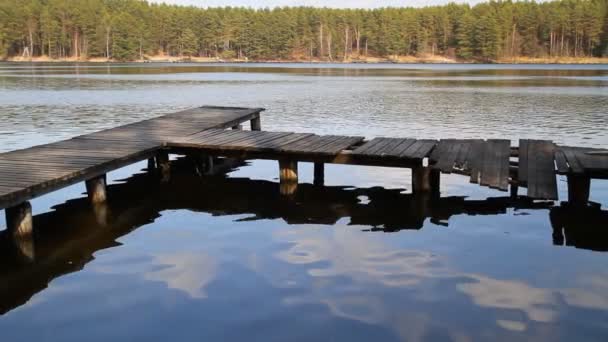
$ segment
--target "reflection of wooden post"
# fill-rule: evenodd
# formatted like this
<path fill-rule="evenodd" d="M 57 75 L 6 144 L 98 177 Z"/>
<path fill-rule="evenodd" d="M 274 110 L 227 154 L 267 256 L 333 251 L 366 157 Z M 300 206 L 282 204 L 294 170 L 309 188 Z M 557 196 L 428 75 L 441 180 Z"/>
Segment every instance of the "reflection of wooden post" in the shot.
<path fill-rule="evenodd" d="M 294 195 L 297 190 L 298 183 L 281 183 L 280 186 L 280 194 L 285 196 L 289 196 Z"/>
<path fill-rule="evenodd" d="M 162 179 L 163 181 L 167 181 L 169 179 L 170 175 L 170 167 L 169 156 L 167 152 L 168 151 L 159 151 L 156 157 L 157 165 L 160 170 Z"/>
<path fill-rule="evenodd" d="M 572 174 L 567 175 L 568 185 L 568 201 L 573 204 L 585 205 L 588 203 L 590 191 L 590 177 L 586 175 Z"/>
<path fill-rule="evenodd" d="M 261 120 L 260 116 L 257 116 L 257 117 L 250 120 L 251 124 L 251 130 L 254 131 L 260 131 L 261 129 Z"/>
<path fill-rule="evenodd" d="M 14 246 L 17 250 L 19 255 L 22 260 L 28 263 L 35 261 L 35 252 L 34 241 L 33 236 L 22 236 L 17 238 L 13 238 L 12 242 Z"/>
<path fill-rule="evenodd" d="M 7 229 L 15 239 L 23 238 L 27 238 L 31 237 L 33 230 L 32 208 L 30 203 L 26 201 L 16 206 L 7 208 L 5 210 Z"/>
<path fill-rule="evenodd" d="M 316 186 L 323 186 L 324 184 L 324 163 L 319 162 L 315 162 L 314 165 L 314 173 L 313 184 Z"/>
<path fill-rule="evenodd" d="M 431 204 L 432 196 L 429 192 L 419 192 L 414 194 L 411 198 L 409 212 L 406 214 L 410 217 L 416 222 L 416 227 L 421 228 L 423 227 L 426 217 L 430 216 L 430 208 Z"/>
<path fill-rule="evenodd" d="M 108 224 L 109 215 L 109 211 L 107 203 L 103 202 L 105 203 L 93 203 L 92 208 L 93 206 L 93 210 L 96 220 L 97 224 L 102 227 L 106 227 Z"/>
<path fill-rule="evenodd" d="M 214 160 L 213 156 L 209 155 L 207 155 L 202 158 L 204 158 L 205 172 L 206 175 L 213 175 L 214 173 Z"/>
<path fill-rule="evenodd" d="M 106 178 L 104 174 L 95 178 L 87 180 L 86 183 L 87 194 L 90 201 L 94 204 L 102 203 L 106 201 Z"/>
<path fill-rule="evenodd" d="M 298 165 L 297 161 L 291 160 L 279 160 L 279 174 L 281 194 L 288 195 L 293 194 L 297 190 L 298 176 Z"/>

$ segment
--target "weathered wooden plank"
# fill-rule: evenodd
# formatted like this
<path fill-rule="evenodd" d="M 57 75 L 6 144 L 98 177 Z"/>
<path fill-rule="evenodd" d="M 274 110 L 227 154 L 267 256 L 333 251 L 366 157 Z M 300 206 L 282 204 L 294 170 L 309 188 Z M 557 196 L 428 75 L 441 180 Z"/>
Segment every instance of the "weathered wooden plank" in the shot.
<path fill-rule="evenodd" d="M 531 141 L 528 152 L 529 158 L 529 163 L 528 196 L 537 199 L 548 199 L 553 200 L 557 199 L 557 185 L 555 173 L 554 154 L 554 144 L 549 141 Z M 534 169 L 534 175 L 532 173 Z"/>
<path fill-rule="evenodd" d="M 332 143 L 317 149 L 317 152 L 333 154 L 336 154 L 346 149 L 347 149 L 353 145 L 358 143 L 363 140 L 363 137 L 353 137 L 345 136 L 347 137 L 342 137 L 336 141 Z"/>
<path fill-rule="evenodd" d="M 281 151 L 284 152 L 296 151 L 305 146 L 309 145 L 318 141 L 319 137 L 318 135 L 312 135 L 310 136 L 305 138 L 288 144 L 286 144 L 281 147 Z"/>
<path fill-rule="evenodd" d="M 436 145 L 438 141 L 432 140 L 418 140 L 419 146 L 414 150 L 410 150 L 409 148 L 407 153 L 403 156 L 408 157 L 415 159 L 422 159 L 428 156 L 433 149 Z"/>
<path fill-rule="evenodd" d="M 434 169 L 440 170 L 445 173 L 451 173 L 453 169 L 461 149 L 463 142 L 456 140 L 450 139 L 446 139 L 440 141 L 431 154 L 430 158 L 436 162 L 433 166 Z"/>
<path fill-rule="evenodd" d="M 566 156 L 570 170 L 571 173 L 579 174 L 583 174 L 584 172 L 584 168 L 579 161 L 576 155 L 576 151 L 572 148 L 568 147 L 562 147 L 561 149 L 565 156 Z"/>
<path fill-rule="evenodd" d="M 367 154 L 369 150 L 373 148 L 377 145 L 382 143 L 384 141 L 380 138 L 374 138 L 355 149 L 352 153 L 355 154 Z"/>
<path fill-rule="evenodd" d="M 399 139 L 402 141 L 399 144 L 389 151 L 387 152 L 387 156 L 394 157 L 398 157 L 401 153 L 401 152 L 405 150 L 415 142 L 415 139 L 407 138 L 403 139 Z"/>
<path fill-rule="evenodd" d="M 528 173 L 529 165 L 528 167 L 529 153 L 529 140 L 525 139 L 519 139 L 519 152 L 518 163 L 519 161 L 518 170 L 518 180 L 524 184 L 528 182 Z"/>
<path fill-rule="evenodd" d="M 388 143 L 376 152 L 375 154 L 380 156 L 382 157 L 386 156 L 390 156 L 392 155 L 392 151 L 397 147 L 402 144 L 404 139 L 394 138 L 390 138 L 389 140 L 388 138 Z"/>
<path fill-rule="evenodd" d="M 279 149 L 283 146 L 302 140 L 308 137 L 313 136 L 313 134 L 305 133 L 293 133 L 289 135 L 279 139 L 264 143 L 260 148 L 269 149 Z"/>
<path fill-rule="evenodd" d="M 556 147 L 554 154 L 554 156 L 557 168 L 558 173 L 563 174 L 564 174 L 568 173 L 570 169 L 568 165 L 566 157 L 564 153 L 561 149 L 557 148 Z"/>

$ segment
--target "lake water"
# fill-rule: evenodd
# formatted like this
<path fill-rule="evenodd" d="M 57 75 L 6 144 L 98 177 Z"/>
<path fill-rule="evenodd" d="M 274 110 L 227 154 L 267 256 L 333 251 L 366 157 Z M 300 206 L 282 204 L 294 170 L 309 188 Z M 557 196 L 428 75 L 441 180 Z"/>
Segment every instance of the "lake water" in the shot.
<path fill-rule="evenodd" d="M 36 234 L 29 260 L 0 237 L 0 329 L 3 341 L 123 341 L 334 340 L 476 341 L 487 340 L 606 341 L 608 327 L 608 181 L 593 180 L 591 198 L 597 205 L 582 212 L 557 203 L 512 199 L 505 193 L 469 184 L 466 176 L 442 175 L 442 198 L 430 204 L 412 196 L 409 171 L 401 169 L 327 165 L 325 187 L 312 187 L 312 165 L 300 163 L 301 185 L 293 199 L 279 196 L 275 161 L 250 161 L 230 169 L 227 174 L 199 178 L 187 160 L 176 160 L 171 182 L 163 184 L 140 163 L 111 173 L 109 221 L 105 226 L 88 207 L 82 183 L 33 200 Z M 427 138 L 543 138 L 563 144 L 608 148 L 608 65 L 573 66 L 474 65 L 136 64 L 0 64 L 0 152 L 51 142 L 200 105 L 266 107 L 261 120 L 264 130 Z M 560 199 L 567 199 L 565 178 L 558 178 Z M 1 211 L 0 230 L 6 225 Z"/>

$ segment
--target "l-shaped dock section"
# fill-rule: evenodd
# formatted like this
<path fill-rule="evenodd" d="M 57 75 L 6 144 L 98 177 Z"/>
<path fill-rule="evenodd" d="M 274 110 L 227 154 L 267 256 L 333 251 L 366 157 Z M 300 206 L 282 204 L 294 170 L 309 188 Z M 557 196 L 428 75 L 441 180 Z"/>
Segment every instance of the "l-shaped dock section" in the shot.
<path fill-rule="evenodd" d="M 87 194 L 94 207 L 106 201 L 106 173 L 146 159 L 150 168 L 156 168 L 167 178 L 170 174 L 169 153 L 185 154 L 209 165 L 215 156 L 248 159 L 269 159 L 278 161 L 281 192 L 288 195 L 296 191 L 298 179 L 298 162 L 314 162 L 314 183 L 321 186 L 324 181 L 324 164 L 328 163 L 408 168 L 412 170 L 412 192 L 439 195 L 440 173 L 455 173 L 469 176 L 470 182 L 516 194 L 519 187 L 527 187 L 527 196 L 534 199 L 558 200 L 556 175 L 566 175 L 568 179 L 568 202 L 584 205 L 588 202 L 591 178 L 608 179 L 608 154 L 602 150 L 577 147 L 559 146 L 547 140 L 520 140 L 518 146 L 512 146 L 510 140 L 457 139 L 421 139 L 380 137 L 369 140 L 359 136 L 323 135 L 304 133 L 262 131 L 260 118 L 263 108 L 248 108 L 203 106 L 53 143 L 0 154 L 0 209 L 5 209 L 8 229 L 17 238 L 30 235 L 32 231 L 31 199 L 82 181 L 86 182 Z M 250 130 L 242 130 L 242 123 L 250 122 Z"/>

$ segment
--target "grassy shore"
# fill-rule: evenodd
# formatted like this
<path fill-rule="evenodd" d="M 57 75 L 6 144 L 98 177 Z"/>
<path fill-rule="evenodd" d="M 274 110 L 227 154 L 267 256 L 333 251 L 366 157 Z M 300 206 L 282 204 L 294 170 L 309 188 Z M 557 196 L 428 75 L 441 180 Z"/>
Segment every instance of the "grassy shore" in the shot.
<path fill-rule="evenodd" d="M 608 64 L 608 57 L 550 57 L 536 58 L 526 57 L 504 58 L 496 60 L 485 61 L 475 60 L 463 60 L 437 55 L 415 56 L 363 57 L 351 57 L 346 59 L 340 58 L 332 60 L 313 58 L 300 58 L 269 60 L 226 59 L 211 57 L 181 57 L 161 55 L 155 56 L 147 56 L 142 60 L 127 61 L 136 63 L 167 62 L 173 63 L 182 62 L 207 63 L 254 63 L 258 62 L 263 63 L 362 63 L 367 64 L 384 63 L 407 64 L 441 64 L 464 63 L 474 64 L 481 63 L 508 64 Z M 75 62 L 106 63 L 121 62 L 105 58 L 50 58 L 47 56 L 40 56 L 36 57 L 13 57 L 4 59 L 5 61 L 14 62 Z"/>

